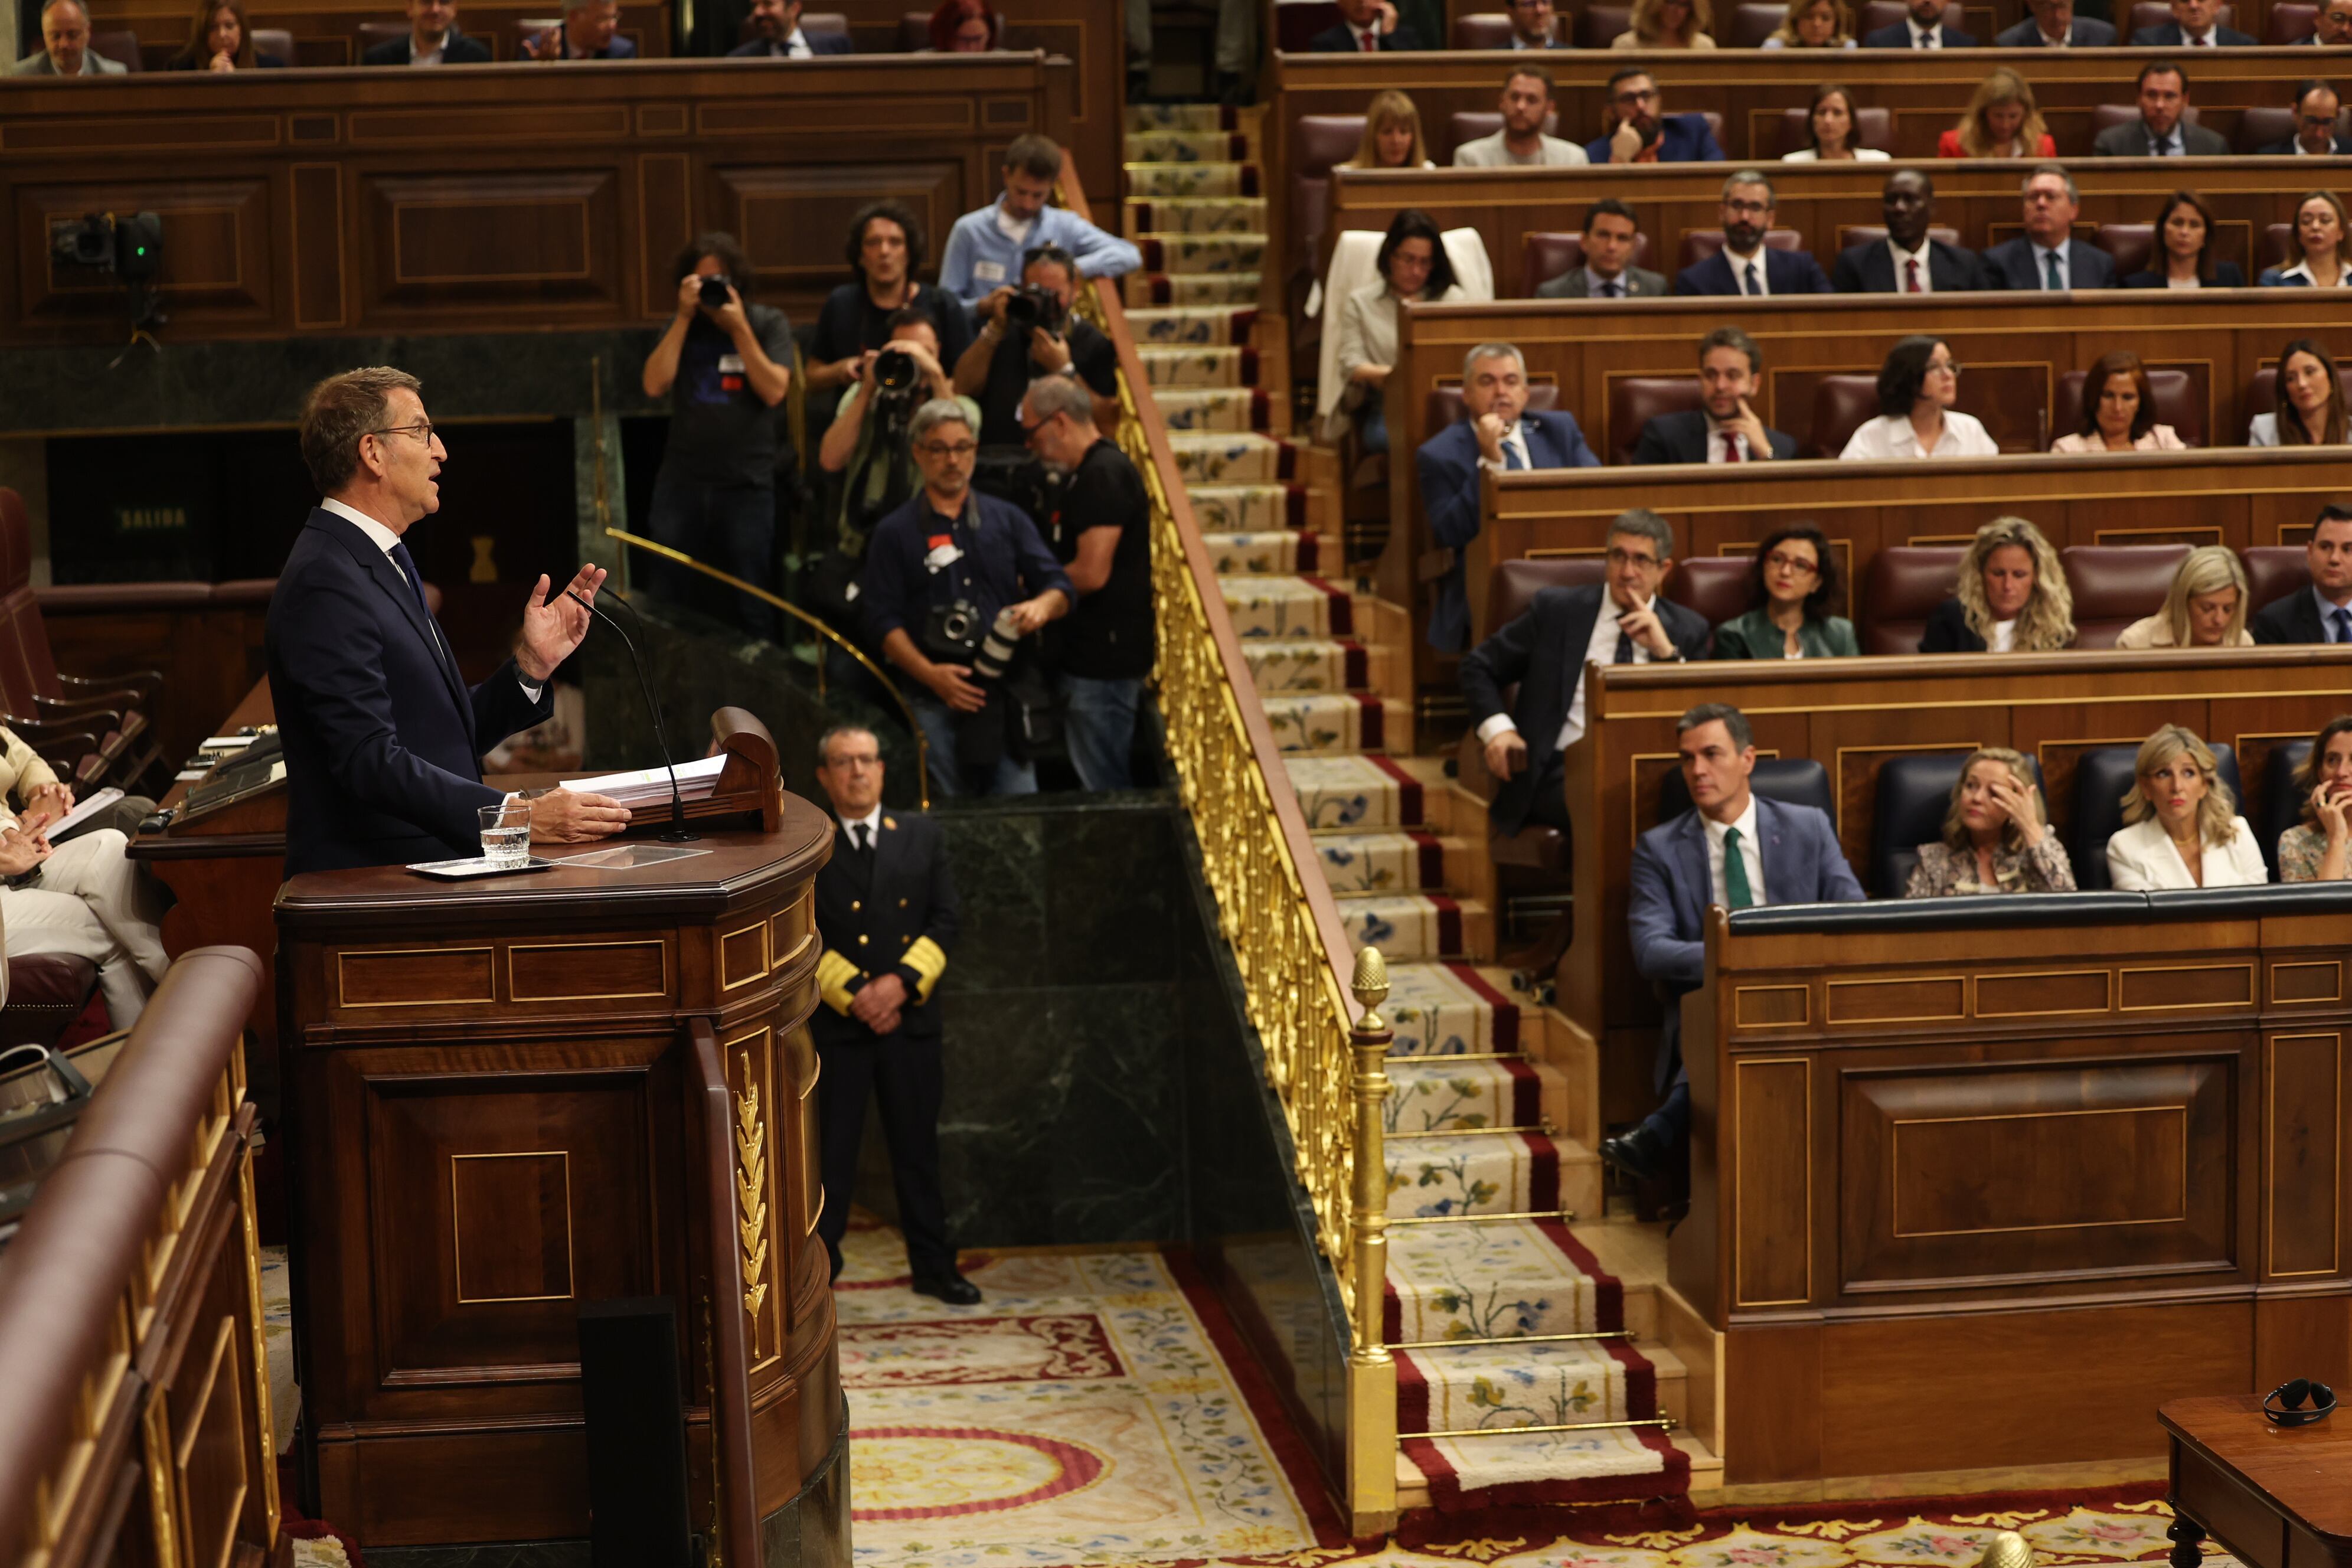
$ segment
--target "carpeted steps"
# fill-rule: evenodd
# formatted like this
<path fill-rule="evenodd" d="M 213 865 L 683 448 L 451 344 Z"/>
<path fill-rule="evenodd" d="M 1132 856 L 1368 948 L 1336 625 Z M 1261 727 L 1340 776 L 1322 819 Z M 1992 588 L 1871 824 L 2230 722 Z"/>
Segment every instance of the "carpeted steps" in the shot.
<path fill-rule="evenodd" d="M 1155 389 L 1155 400 L 1171 432 L 1265 432 L 1271 427 L 1271 401 L 1262 387 L 1246 386 L 1232 388 L 1181 388 Z"/>

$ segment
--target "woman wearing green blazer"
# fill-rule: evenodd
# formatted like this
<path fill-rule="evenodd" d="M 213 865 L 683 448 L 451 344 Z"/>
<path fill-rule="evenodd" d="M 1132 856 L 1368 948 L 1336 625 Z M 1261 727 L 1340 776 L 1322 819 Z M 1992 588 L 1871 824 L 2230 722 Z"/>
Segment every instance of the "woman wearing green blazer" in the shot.
<path fill-rule="evenodd" d="M 1853 657 L 1861 652 L 1852 621 L 1826 613 L 1838 595 L 1836 563 L 1826 537 L 1815 528 L 1800 524 L 1773 531 L 1759 548 L 1751 574 L 1751 598 L 1757 606 L 1718 626 L 1714 631 L 1713 658 L 1719 659 Z"/>

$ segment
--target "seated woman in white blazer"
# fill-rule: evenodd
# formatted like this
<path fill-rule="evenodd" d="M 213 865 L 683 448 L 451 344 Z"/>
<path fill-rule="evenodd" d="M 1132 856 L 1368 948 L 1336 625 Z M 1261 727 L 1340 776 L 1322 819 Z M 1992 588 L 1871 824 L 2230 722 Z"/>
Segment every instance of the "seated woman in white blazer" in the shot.
<path fill-rule="evenodd" d="M 2144 741 L 2136 759 L 2134 785 L 2122 803 L 2126 827 L 2110 837 L 2105 850 L 2113 887 L 2122 891 L 2263 884 L 2267 870 L 2249 824 L 2238 815 L 2229 787 L 2218 778 L 2215 755 L 2197 735 L 2183 727 L 2167 724 Z"/>

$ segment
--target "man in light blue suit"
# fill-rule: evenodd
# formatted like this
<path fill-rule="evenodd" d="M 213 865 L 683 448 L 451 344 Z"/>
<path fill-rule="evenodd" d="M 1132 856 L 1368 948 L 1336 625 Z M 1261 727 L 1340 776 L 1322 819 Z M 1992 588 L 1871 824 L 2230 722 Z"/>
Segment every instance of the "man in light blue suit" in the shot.
<path fill-rule="evenodd" d="M 1657 1110 L 1630 1132 L 1603 1141 L 1600 1152 L 1606 1163 L 1641 1180 L 1674 1173 L 1685 1160 L 1690 1121 L 1688 1078 L 1681 1061 L 1679 1003 L 1705 979 L 1704 917 L 1707 907 L 1862 901 L 1865 896 L 1843 855 L 1830 817 L 1815 807 L 1785 804 L 1753 794 L 1748 784 L 1757 758 L 1749 722 L 1736 706 L 1711 702 L 1690 709 L 1678 722 L 1678 756 L 1695 808 L 1641 835 L 1633 856 L 1629 930 L 1636 969 L 1665 992 L 1666 1016 L 1656 1060 L 1656 1087 L 1665 1097 Z"/>
<path fill-rule="evenodd" d="M 1528 411 L 1528 390 L 1523 355 L 1510 343 L 1475 345 L 1465 358 L 1462 392 L 1467 417 L 1430 437 L 1416 451 L 1417 476 L 1433 543 L 1454 555 L 1440 582 L 1427 635 L 1433 647 L 1445 653 L 1466 649 L 1470 625 L 1465 585 L 1465 554 L 1481 526 L 1481 472 L 1601 466 L 1571 414 Z"/>

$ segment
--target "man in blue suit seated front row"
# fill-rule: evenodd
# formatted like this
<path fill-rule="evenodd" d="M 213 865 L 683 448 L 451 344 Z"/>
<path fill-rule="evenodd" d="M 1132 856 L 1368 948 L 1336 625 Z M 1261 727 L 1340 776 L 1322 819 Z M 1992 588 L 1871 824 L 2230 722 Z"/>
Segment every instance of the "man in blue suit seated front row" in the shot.
<path fill-rule="evenodd" d="M 1660 989 L 1666 1011 L 1657 1058 L 1655 1085 L 1664 1097 L 1658 1109 L 1633 1129 L 1601 1144 L 1603 1161 L 1639 1180 L 1675 1174 L 1685 1161 L 1691 1116 L 1687 1073 L 1680 1054 L 1680 1002 L 1704 982 L 1706 910 L 1712 904 L 1736 910 L 1764 905 L 1862 901 L 1865 896 L 1844 858 L 1829 816 L 1813 806 L 1787 805 L 1753 794 L 1749 783 L 1757 759 L 1750 725 L 1738 708 L 1709 702 L 1690 709 L 1678 722 L 1678 762 L 1695 807 L 1640 836 L 1633 861 L 1629 929 L 1635 967 Z"/>
<path fill-rule="evenodd" d="M 1481 525 L 1480 488 L 1482 472 L 1600 466 L 1600 459 L 1588 447 L 1574 416 L 1564 412 L 1530 412 L 1524 358 L 1515 345 L 1489 342 L 1474 347 L 1465 358 L 1462 392 L 1467 416 L 1426 440 L 1416 452 L 1416 468 L 1424 512 L 1435 551 L 1452 552 L 1444 569 L 1430 622 L 1429 642 L 1441 652 L 1460 652 L 1468 645 L 1469 619 L 1465 585 L 1465 553 Z"/>
<path fill-rule="evenodd" d="M 1753 169 L 1737 171 L 1726 180 L 1719 200 L 1719 218 L 1723 225 L 1724 248 L 1684 270 L 1675 279 L 1674 293 L 1685 296 L 1827 294 L 1832 292 L 1831 281 L 1810 253 L 1772 249 L 1764 243 L 1776 216 L 1777 195 L 1767 174 Z"/>

